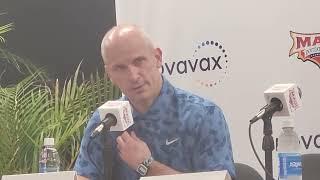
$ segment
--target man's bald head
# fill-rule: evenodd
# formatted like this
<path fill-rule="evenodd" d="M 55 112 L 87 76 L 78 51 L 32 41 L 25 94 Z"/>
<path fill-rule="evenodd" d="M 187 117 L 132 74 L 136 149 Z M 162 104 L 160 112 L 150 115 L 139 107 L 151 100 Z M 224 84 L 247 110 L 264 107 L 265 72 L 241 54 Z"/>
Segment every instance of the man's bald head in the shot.
<path fill-rule="evenodd" d="M 101 46 L 101 53 L 105 64 L 107 63 L 108 57 L 107 55 L 109 50 L 113 48 L 114 47 L 124 46 L 128 44 L 126 42 L 134 40 L 139 41 L 143 43 L 151 50 L 155 49 L 154 45 L 149 37 L 142 29 L 137 26 L 133 25 L 117 25 L 119 26 L 115 26 L 106 33 L 102 41 Z"/>
<path fill-rule="evenodd" d="M 139 27 L 132 25 L 120 25 L 122 26 L 117 26 L 108 31 L 103 39 L 101 46 L 102 58 L 103 56 L 105 70 L 112 82 L 120 88 L 122 92 L 126 95 L 135 108 L 140 112 L 145 112 L 159 94 L 162 84 L 162 77 L 159 68 L 161 68 L 162 62 L 162 52 L 160 48 L 155 48 L 149 37 Z"/>

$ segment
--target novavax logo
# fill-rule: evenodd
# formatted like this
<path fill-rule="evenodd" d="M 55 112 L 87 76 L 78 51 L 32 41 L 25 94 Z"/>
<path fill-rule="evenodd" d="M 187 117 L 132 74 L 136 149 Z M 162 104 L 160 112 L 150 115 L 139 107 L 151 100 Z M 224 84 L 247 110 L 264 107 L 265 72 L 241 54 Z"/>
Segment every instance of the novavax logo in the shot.
<path fill-rule="evenodd" d="M 210 40 L 199 43 L 195 49 L 191 58 L 186 58 L 182 60 L 176 60 L 164 63 L 161 70 L 164 75 L 175 76 L 187 76 L 189 77 L 198 84 L 202 86 L 210 88 L 215 86 L 219 84 L 224 80 L 228 73 L 228 55 L 223 45 L 217 41 Z"/>

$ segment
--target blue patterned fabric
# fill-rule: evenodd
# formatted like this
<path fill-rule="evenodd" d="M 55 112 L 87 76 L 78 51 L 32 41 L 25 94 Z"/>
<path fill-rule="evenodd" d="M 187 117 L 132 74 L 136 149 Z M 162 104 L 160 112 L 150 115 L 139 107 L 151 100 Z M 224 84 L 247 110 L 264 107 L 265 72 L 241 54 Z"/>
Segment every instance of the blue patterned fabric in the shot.
<path fill-rule="evenodd" d="M 164 78 L 164 82 L 159 96 L 146 114 L 143 114 L 133 111 L 134 125 L 129 128 L 128 131 L 134 131 L 138 137 L 148 145 L 155 160 L 181 172 L 194 172 L 220 170 L 227 170 L 232 177 L 235 177 L 235 170 L 229 133 L 227 125 L 223 114 L 220 108 L 213 103 L 207 100 L 180 89 L 174 87 Z M 78 175 L 84 176 L 93 180 L 98 179 L 105 179 L 100 176 L 102 176 L 104 167 L 103 158 L 103 145 L 101 136 L 94 139 L 88 148 L 90 156 L 95 163 L 97 167 L 89 161 L 87 150 L 89 136 L 93 130 L 100 122 L 99 113 L 96 111 L 88 123 L 81 145 L 80 153 L 77 160 L 74 168 Z M 124 163 L 117 153 L 115 138 L 122 132 L 110 132 L 110 137 L 112 137 L 114 152 L 114 170 L 113 175 L 115 180 L 136 180 L 140 178 L 138 174 Z"/>

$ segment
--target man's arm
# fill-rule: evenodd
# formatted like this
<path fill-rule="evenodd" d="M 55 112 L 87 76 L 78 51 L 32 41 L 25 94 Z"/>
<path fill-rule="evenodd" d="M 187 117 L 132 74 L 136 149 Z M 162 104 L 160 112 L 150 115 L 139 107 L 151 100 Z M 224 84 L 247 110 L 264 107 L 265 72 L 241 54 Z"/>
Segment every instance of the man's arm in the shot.
<path fill-rule="evenodd" d="M 76 180 L 89 180 L 89 178 L 85 178 L 87 177 L 77 175 Z"/>
<path fill-rule="evenodd" d="M 119 151 L 119 154 L 123 161 L 127 163 L 130 168 L 136 170 L 138 167 L 140 163 L 141 163 L 149 157 L 151 156 L 151 153 L 146 143 L 141 140 L 137 137 L 133 131 L 132 131 L 130 135 L 129 133 L 125 131 L 122 135 L 117 138 L 117 147 Z M 182 172 L 180 172 L 175 170 L 155 160 L 151 163 L 151 164 L 146 175 L 151 176 L 163 175 L 178 174 Z"/>
<path fill-rule="evenodd" d="M 153 176 L 166 175 L 181 174 L 182 172 L 177 171 L 157 161 L 153 161 L 149 168 L 148 173 L 147 171 L 147 176 Z"/>
<path fill-rule="evenodd" d="M 157 161 L 153 161 L 149 168 L 147 175 L 147 176 L 151 176 L 166 175 L 180 174 L 181 172 L 175 170 Z M 89 180 L 89 178 L 82 176 L 77 175 L 77 180 Z"/>
<path fill-rule="evenodd" d="M 228 127 L 224 117 L 223 113 L 219 107 L 215 106 L 206 106 L 204 114 L 208 114 L 208 116 L 203 116 L 200 122 L 198 132 L 196 136 L 197 145 L 194 148 L 194 152 L 192 156 L 194 168 L 195 171 L 207 171 L 228 170 L 231 177 L 235 177 L 235 168 L 233 158 L 232 147 Z"/>
<path fill-rule="evenodd" d="M 80 152 L 77 158 L 74 169 L 77 173 L 77 174 L 80 179 L 86 177 L 89 179 L 97 179 L 102 176 L 104 168 L 104 164 L 102 160 L 103 158 L 103 140 L 102 136 L 98 136 L 94 139 L 90 139 L 90 135 L 93 130 L 100 122 L 100 117 L 98 112 L 96 111 L 92 116 L 88 123 L 88 124 L 85 130 L 84 135 L 82 138 L 80 149 Z"/>

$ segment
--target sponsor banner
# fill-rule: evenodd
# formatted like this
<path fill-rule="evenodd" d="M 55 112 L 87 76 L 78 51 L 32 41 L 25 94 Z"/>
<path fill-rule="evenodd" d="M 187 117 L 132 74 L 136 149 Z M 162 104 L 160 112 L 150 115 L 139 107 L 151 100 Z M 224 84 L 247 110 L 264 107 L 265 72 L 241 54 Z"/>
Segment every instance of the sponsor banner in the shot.
<path fill-rule="evenodd" d="M 320 33 L 300 33 L 292 32 L 291 30 L 290 34 L 293 41 L 293 44 L 291 49 L 289 55 L 290 56 L 297 54 L 297 58 L 303 61 L 303 62 L 308 61 L 312 62 L 320 68 Z"/>
<path fill-rule="evenodd" d="M 249 121 L 265 104 L 263 92 L 274 84 L 283 83 L 297 83 L 302 89 L 302 108 L 296 111 L 295 122 L 297 131 L 301 136 L 300 141 L 303 148 L 303 153 L 320 153 L 319 145 L 320 141 L 320 115 L 317 111 L 317 107 L 320 107 L 320 84 L 318 79 L 320 71 L 319 67 L 320 25 L 308 19 L 318 16 L 318 9 L 320 1 L 314 0 L 297 1 L 287 0 L 279 1 L 275 0 L 265 1 L 246 0 L 240 1 L 219 1 L 203 0 L 199 1 L 169 0 L 158 1 L 154 0 L 122 0 L 116 2 L 117 24 L 133 23 L 143 27 L 146 31 L 163 51 L 164 61 L 160 71 L 175 85 L 212 100 L 222 108 L 228 122 L 231 135 L 235 161 L 245 163 L 254 167 L 262 174 L 265 174 L 255 158 L 250 146 L 248 136 L 248 129 Z M 261 120 L 253 125 L 253 141 L 260 157 L 264 161 L 264 153 L 261 148 L 263 133 L 263 124 Z M 281 129 L 281 118 L 273 118 L 273 135 L 276 141 Z M 308 7 L 308 13 L 299 13 L 306 4 L 313 4 Z M 277 166 L 275 154 L 274 159 L 275 175 Z"/>
<path fill-rule="evenodd" d="M 194 50 L 192 56 L 188 57 L 184 59 L 171 59 L 167 61 L 165 60 L 162 66 L 161 71 L 166 77 L 171 78 L 171 77 L 179 79 L 178 78 L 188 76 L 189 83 L 208 88 L 212 88 L 217 85 L 221 83 L 227 75 L 228 69 L 228 55 L 222 44 L 217 41 L 209 40 L 198 43 L 200 44 L 194 46 Z"/>

